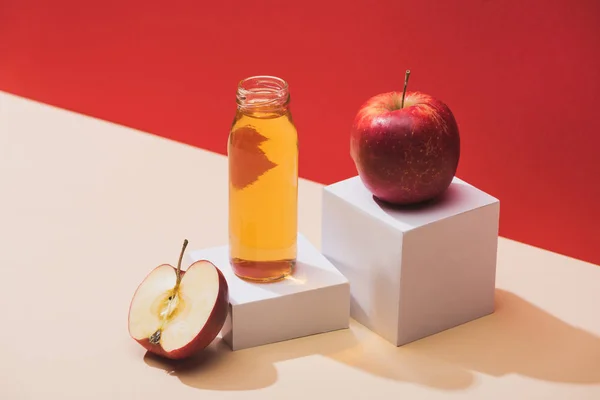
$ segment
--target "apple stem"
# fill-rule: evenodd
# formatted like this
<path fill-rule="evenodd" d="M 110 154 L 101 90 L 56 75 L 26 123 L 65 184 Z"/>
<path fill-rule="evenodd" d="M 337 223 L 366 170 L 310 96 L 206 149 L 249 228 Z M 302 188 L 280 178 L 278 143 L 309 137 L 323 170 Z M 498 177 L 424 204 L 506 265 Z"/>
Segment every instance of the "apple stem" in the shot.
<path fill-rule="evenodd" d="M 184 254 L 185 251 L 188 244 L 188 240 L 186 239 L 185 239 L 181 250 L 177 266 L 176 281 L 176 283 L 174 289 L 174 293 L 176 294 L 181 282 L 181 265 Z"/>
<path fill-rule="evenodd" d="M 406 70 L 405 77 L 404 85 L 401 102 L 401 108 L 405 107 L 404 106 L 405 96 L 407 88 L 407 86 L 410 74 L 410 70 Z"/>
<path fill-rule="evenodd" d="M 149 342 L 152 344 L 158 344 L 160 341 L 162 335 L 162 331 L 166 323 L 172 312 L 174 307 L 177 307 L 179 301 L 178 296 L 178 292 L 181 280 L 181 265 L 184 253 L 188 244 L 188 240 L 185 239 L 182 247 L 177 265 L 176 278 L 176 283 L 174 287 L 173 292 L 169 297 L 166 309 L 162 313 L 162 318 L 160 326 L 149 338 Z"/>

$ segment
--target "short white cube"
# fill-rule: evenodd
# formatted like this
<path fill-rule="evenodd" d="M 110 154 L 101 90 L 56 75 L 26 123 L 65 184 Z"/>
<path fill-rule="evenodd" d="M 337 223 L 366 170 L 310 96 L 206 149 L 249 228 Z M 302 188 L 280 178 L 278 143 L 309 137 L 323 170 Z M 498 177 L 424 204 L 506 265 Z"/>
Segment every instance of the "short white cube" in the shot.
<path fill-rule="evenodd" d="M 420 207 L 390 207 L 374 199 L 359 177 L 355 177 L 324 187 L 322 211 L 322 253 L 350 280 L 351 294 L 351 317 L 397 346 L 411 342 L 494 312 L 494 298 L 499 218 L 499 200 L 456 177 L 446 192 L 439 200 Z"/>
<path fill-rule="evenodd" d="M 223 246 L 192 251 L 188 253 L 188 263 L 203 259 L 210 261 L 221 270 L 228 283 L 230 302 L 229 314 L 222 331 L 223 340 L 234 350 L 238 350 L 301 337 L 341 329 L 348 328 L 350 316 L 350 290 L 348 281 L 303 235 L 299 234 L 297 263 L 292 275 L 280 281 L 269 283 L 253 283 L 240 279 L 234 274 L 229 261 L 228 246 Z"/>

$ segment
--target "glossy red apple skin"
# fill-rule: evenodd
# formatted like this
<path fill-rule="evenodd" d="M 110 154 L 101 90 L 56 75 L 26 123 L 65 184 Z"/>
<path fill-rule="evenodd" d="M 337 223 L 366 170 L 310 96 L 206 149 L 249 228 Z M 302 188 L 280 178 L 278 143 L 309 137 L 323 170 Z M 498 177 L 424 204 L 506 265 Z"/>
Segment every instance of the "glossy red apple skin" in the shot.
<path fill-rule="evenodd" d="M 208 319 L 206 324 L 195 338 L 185 346 L 170 352 L 165 351 L 159 344 L 154 344 L 150 343 L 149 338 L 139 340 L 133 337 L 138 343 L 151 353 L 170 359 L 175 360 L 185 359 L 198 353 L 212 343 L 223 327 L 229 311 L 229 290 L 227 282 L 222 273 L 216 266 L 219 282 L 219 291 L 215 305 Z M 182 279 L 186 271 L 180 271 Z M 206 262 L 210 262 L 205 260 L 200 260 L 195 263 Z"/>
<path fill-rule="evenodd" d="M 380 200 L 396 205 L 411 205 L 431 200 L 439 196 L 447 190 L 456 173 L 460 156 L 460 139 L 459 130 L 453 114 L 447 105 L 429 95 L 418 92 L 406 92 L 404 107 L 400 108 L 402 93 L 390 92 L 377 95 L 368 100 L 359 110 L 354 121 L 351 132 L 350 152 L 362 182 L 373 195 Z"/>

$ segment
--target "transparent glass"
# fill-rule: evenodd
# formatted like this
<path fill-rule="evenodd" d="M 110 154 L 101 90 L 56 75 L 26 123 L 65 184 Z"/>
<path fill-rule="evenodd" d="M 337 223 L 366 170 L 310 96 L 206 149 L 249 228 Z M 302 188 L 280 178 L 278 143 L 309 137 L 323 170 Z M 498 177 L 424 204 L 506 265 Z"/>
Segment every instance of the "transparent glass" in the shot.
<path fill-rule="evenodd" d="M 247 280 L 265 282 L 280 280 L 293 272 L 297 255 L 298 151 L 297 131 L 292 119 L 289 106 L 290 96 L 287 82 L 277 77 L 265 76 L 256 76 L 241 80 L 237 90 L 237 109 L 229 136 L 228 147 L 229 173 L 229 237 L 230 261 L 236 275 Z"/>

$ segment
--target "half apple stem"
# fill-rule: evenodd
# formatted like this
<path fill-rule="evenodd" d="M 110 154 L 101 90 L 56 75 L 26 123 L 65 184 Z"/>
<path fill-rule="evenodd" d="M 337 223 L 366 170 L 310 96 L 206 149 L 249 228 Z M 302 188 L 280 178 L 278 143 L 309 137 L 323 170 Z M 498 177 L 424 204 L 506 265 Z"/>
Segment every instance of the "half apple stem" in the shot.
<path fill-rule="evenodd" d="M 185 239 L 181 250 L 177 266 L 176 284 L 175 285 L 174 289 L 173 290 L 176 294 L 178 290 L 180 285 L 181 279 L 181 265 L 184 254 L 185 251 L 188 244 L 188 240 L 186 239 Z"/>
<path fill-rule="evenodd" d="M 151 335 L 149 339 L 150 343 L 154 344 L 158 344 L 160 341 L 163 329 L 166 323 L 169 318 L 173 313 L 179 304 L 179 297 L 178 293 L 180 285 L 181 279 L 181 265 L 185 250 L 188 244 L 188 240 L 185 239 L 182 247 L 177 265 L 176 278 L 176 282 L 171 294 L 168 298 L 166 306 L 161 312 L 160 315 L 162 318 L 160 327 Z"/>
<path fill-rule="evenodd" d="M 407 86 L 410 74 L 410 70 L 406 70 L 405 76 L 404 87 L 402 95 L 401 104 L 401 110 L 404 106 L 405 96 L 407 88 Z"/>

